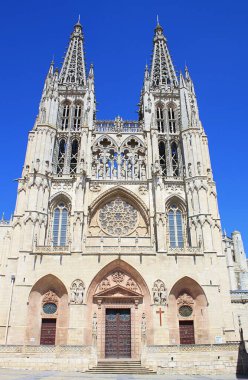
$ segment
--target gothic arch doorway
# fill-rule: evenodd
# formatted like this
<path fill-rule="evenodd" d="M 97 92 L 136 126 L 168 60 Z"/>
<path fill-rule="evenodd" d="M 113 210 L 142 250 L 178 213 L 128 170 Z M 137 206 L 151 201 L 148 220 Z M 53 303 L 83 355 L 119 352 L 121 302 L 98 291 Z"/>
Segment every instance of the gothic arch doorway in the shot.
<path fill-rule="evenodd" d="M 177 281 L 171 289 L 168 299 L 168 320 L 170 335 L 170 344 L 201 344 L 210 343 L 209 338 L 208 302 L 203 288 L 192 278 L 185 276 Z"/>
<path fill-rule="evenodd" d="M 92 281 L 87 294 L 87 304 L 89 307 L 88 319 L 92 321 L 91 329 L 88 330 L 89 344 L 96 344 L 99 359 L 110 358 L 122 358 L 139 359 L 141 353 L 142 345 L 147 341 L 148 344 L 152 344 L 151 333 L 151 325 L 150 306 L 151 302 L 149 290 L 143 278 L 136 269 L 122 260 L 118 259 L 105 266 L 95 277 Z"/>
<path fill-rule="evenodd" d="M 68 294 L 66 288 L 60 279 L 53 275 L 49 274 L 39 279 L 32 288 L 29 297 L 28 304 L 27 327 L 26 342 L 30 345 L 38 345 L 40 344 L 45 345 L 63 345 L 67 344 L 67 340 L 69 319 L 68 298 Z"/>

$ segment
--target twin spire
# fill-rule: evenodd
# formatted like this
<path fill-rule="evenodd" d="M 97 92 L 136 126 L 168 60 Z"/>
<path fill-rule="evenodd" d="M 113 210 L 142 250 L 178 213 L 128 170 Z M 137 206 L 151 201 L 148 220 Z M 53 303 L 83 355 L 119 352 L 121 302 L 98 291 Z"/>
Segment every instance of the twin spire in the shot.
<path fill-rule="evenodd" d="M 176 74 L 169 51 L 167 45 L 167 41 L 163 33 L 163 29 L 159 23 L 158 17 L 157 19 L 157 23 L 154 36 L 153 43 L 154 44 L 153 49 L 153 55 L 152 60 L 151 71 L 150 76 L 151 88 L 155 89 L 160 88 L 165 88 L 169 86 L 177 86 L 178 82 Z"/>
<path fill-rule="evenodd" d="M 155 30 L 153 42 L 153 53 L 150 73 L 147 67 L 146 69 L 145 76 L 145 80 L 150 82 L 150 88 L 154 90 L 171 87 L 178 86 L 178 80 L 167 45 L 167 41 L 163 33 L 163 29 L 159 23 L 158 17 L 157 19 L 157 24 Z M 63 85 L 70 85 L 78 87 L 86 86 L 86 70 L 84 52 L 82 26 L 79 18 L 77 23 L 74 25 L 74 29 L 71 35 L 69 44 L 59 76 L 59 83 Z M 91 68 L 91 77 L 93 74 Z"/>
<path fill-rule="evenodd" d="M 62 84 L 68 84 L 82 86 L 86 86 L 86 71 L 84 54 L 82 26 L 80 22 L 80 17 L 75 25 L 74 29 L 71 35 L 69 44 L 59 77 L 59 82 Z"/>

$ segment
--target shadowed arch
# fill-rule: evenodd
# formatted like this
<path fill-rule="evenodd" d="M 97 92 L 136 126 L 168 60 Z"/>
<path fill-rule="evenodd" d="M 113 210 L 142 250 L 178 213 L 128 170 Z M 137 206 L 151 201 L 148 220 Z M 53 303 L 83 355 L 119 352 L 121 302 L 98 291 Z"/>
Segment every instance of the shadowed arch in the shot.
<path fill-rule="evenodd" d="M 33 286 L 30 292 L 28 302 L 27 328 L 26 337 L 26 344 L 40 345 L 41 327 L 43 318 L 51 318 L 56 319 L 56 338 L 55 343 L 59 345 L 67 343 L 67 339 L 69 320 L 68 297 L 68 293 L 66 288 L 62 281 L 57 277 L 51 274 L 48 274 L 39 279 Z M 42 309 L 42 301 L 45 294 L 49 292 L 49 291 L 54 292 L 58 300 L 58 308 L 56 314 L 51 316 L 44 313 Z"/>
<path fill-rule="evenodd" d="M 71 200 L 72 200 L 71 196 L 63 191 L 61 191 L 56 193 L 50 198 L 49 202 L 49 206 L 51 210 L 52 209 L 60 202 L 64 202 L 69 208 L 71 205 Z"/>
<path fill-rule="evenodd" d="M 192 300 L 192 305 L 193 311 L 191 315 L 185 319 L 191 322 L 194 327 L 195 344 L 201 344 L 210 343 L 209 338 L 209 328 L 208 307 L 208 303 L 206 295 L 203 289 L 199 284 L 199 283 L 190 277 L 186 276 L 178 280 L 173 286 L 170 291 L 168 299 L 168 323 L 170 334 L 170 341 L 179 344 L 180 342 L 180 333 L 179 327 L 181 322 L 182 324 L 185 320 L 180 314 L 179 311 L 180 302 L 179 299 L 186 296 L 186 305 L 187 303 L 187 296 L 194 300 Z"/>
<path fill-rule="evenodd" d="M 207 306 L 208 304 L 207 298 L 205 293 L 201 286 L 193 279 L 187 276 L 185 276 L 177 281 L 172 288 L 170 292 L 169 297 L 174 296 L 177 300 L 178 296 L 184 292 L 188 293 L 195 299 L 199 298 L 200 303 L 201 302 L 202 306 Z"/>
<path fill-rule="evenodd" d="M 59 296 L 57 297 L 61 297 L 65 294 L 68 294 L 67 290 L 65 286 L 61 280 L 59 278 L 52 274 L 48 274 L 40 278 L 33 286 L 30 292 L 38 292 L 42 295 L 43 295 L 50 290 L 54 292 Z"/>
<path fill-rule="evenodd" d="M 92 280 L 87 292 L 86 299 L 86 303 L 91 302 L 92 302 L 93 296 L 96 290 L 97 286 L 103 278 L 113 271 L 121 270 L 122 271 L 129 275 L 138 283 L 141 288 L 144 298 L 144 299 L 151 303 L 151 299 L 149 290 L 147 285 L 145 281 L 141 275 L 136 269 L 126 262 L 120 259 L 116 259 L 108 264 L 99 271 L 96 276 Z"/>
<path fill-rule="evenodd" d="M 146 319 L 147 344 L 153 344 L 152 318 L 150 304 L 151 306 L 151 296 L 147 285 L 144 279 L 137 269 L 121 259 L 117 259 L 112 261 L 103 267 L 95 276 L 92 280 L 87 291 L 86 298 L 86 302 L 88 306 L 87 313 L 87 320 L 91 321 L 94 315 L 96 314 L 99 322 L 98 327 L 98 333 L 97 344 L 99 357 L 104 358 L 105 356 L 105 338 L 102 332 L 105 331 L 105 312 L 108 307 L 117 308 L 130 308 L 131 312 L 131 315 L 141 322 L 142 315 L 145 315 Z M 135 281 L 139 288 L 139 304 L 134 303 L 134 298 L 127 299 L 129 297 L 133 297 L 130 293 L 123 298 L 124 302 L 120 297 L 117 302 L 115 295 L 111 299 L 112 290 L 116 288 L 116 286 L 109 287 L 108 300 L 105 302 L 104 299 L 102 305 L 97 304 L 94 299 L 97 293 L 98 285 L 116 271 L 122 272 L 127 276 Z M 140 328 L 139 328 L 132 332 L 132 337 L 131 341 L 132 347 L 139 351 Z M 85 339 L 88 345 L 92 343 L 92 327 L 89 323 L 85 332 Z M 136 355 L 133 350 L 134 358 Z"/>

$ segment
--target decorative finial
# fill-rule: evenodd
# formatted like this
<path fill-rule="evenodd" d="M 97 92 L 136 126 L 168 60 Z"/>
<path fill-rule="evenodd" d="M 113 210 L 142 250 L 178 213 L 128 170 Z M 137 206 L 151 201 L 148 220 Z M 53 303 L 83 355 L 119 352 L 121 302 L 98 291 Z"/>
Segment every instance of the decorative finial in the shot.
<path fill-rule="evenodd" d="M 159 24 L 159 16 L 157 14 L 157 27 Z"/>

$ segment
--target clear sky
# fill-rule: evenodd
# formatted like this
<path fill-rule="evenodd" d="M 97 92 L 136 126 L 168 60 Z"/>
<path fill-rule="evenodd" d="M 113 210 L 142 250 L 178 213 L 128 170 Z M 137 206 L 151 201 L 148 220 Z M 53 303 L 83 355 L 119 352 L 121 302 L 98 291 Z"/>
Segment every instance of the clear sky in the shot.
<path fill-rule="evenodd" d="M 248 81 L 248 52 L 247 48 L 248 32 L 248 0 L 156 0 L 96 0 L 92 1 L 78 0 L 60 0 L 24 1 L 11 0 L 2 2 L 0 19 L 1 57 L 0 63 L 1 83 L 0 99 L 1 109 L 0 127 L 1 131 L 0 170 L 0 211 L 4 211 L 7 219 L 14 210 L 16 194 L 16 179 L 20 177 L 26 149 L 28 131 L 32 128 L 37 111 L 44 80 L 51 60 L 54 54 L 56 66 L 61 67 L 61 62 L 74 24 L 80 13 L 84 31 L 87 69 L 93 61 L 95 69 L 96 94 L 98 105 L 98 119 L 111 119 L 118 115 L 126 119 L 137 119 L 137 105 L 142 84 L 145 64 L 150 62 L 152 50 L 152 40 L 157 14 L 166 36 L 175 67 L 178 72 L 183 69 L 186 62 L 194 82 L 199 104 L 201 120 L 208 136 L 214 176 L 216 180 L 222 226 L 229 234 L 236 229 L 241 231 L 248 252 L 248 207 L 247 194 L 248 184 L 247 155 L 248 101 L 247 97 Z"/>

